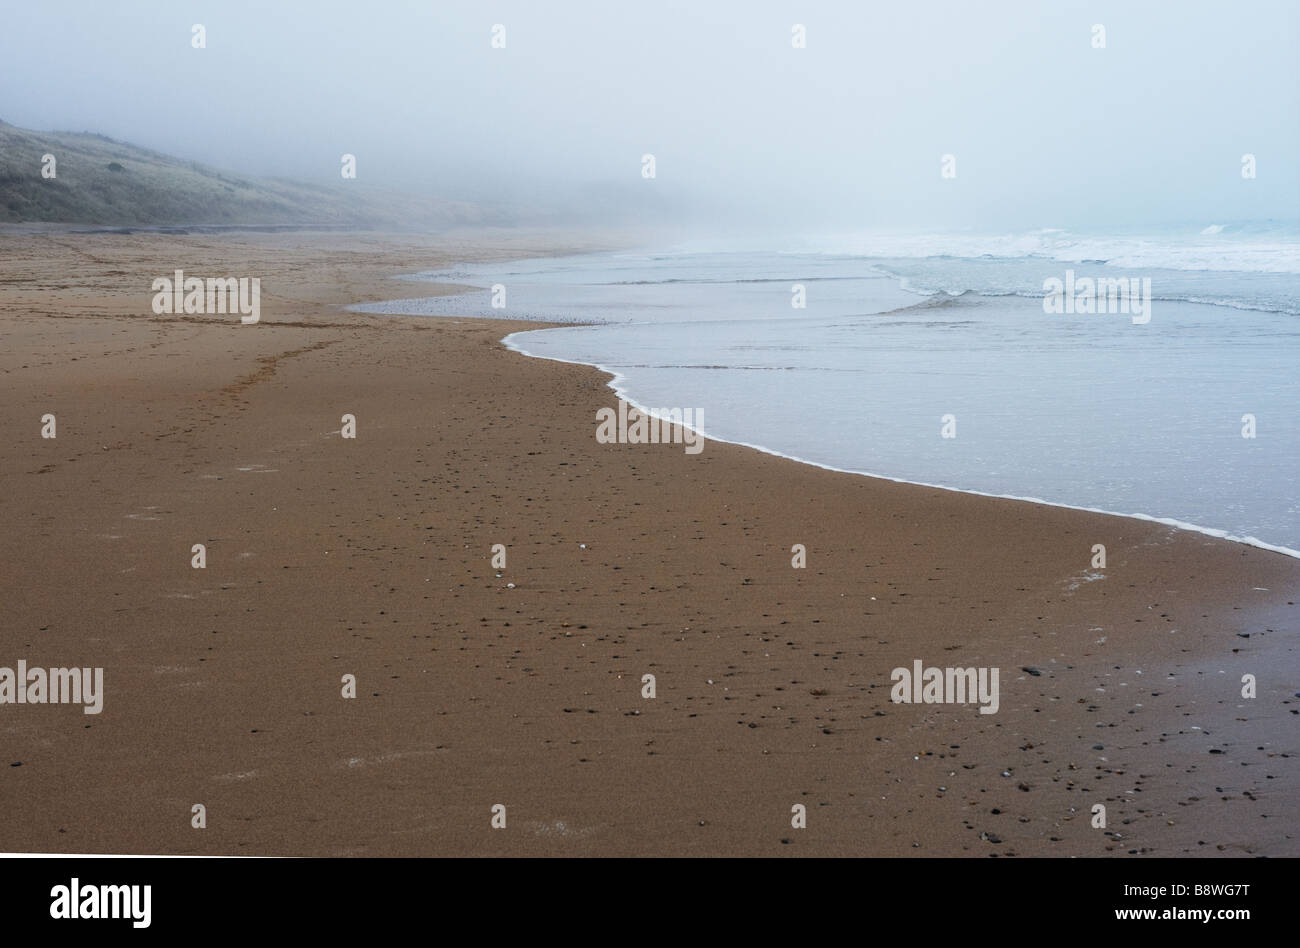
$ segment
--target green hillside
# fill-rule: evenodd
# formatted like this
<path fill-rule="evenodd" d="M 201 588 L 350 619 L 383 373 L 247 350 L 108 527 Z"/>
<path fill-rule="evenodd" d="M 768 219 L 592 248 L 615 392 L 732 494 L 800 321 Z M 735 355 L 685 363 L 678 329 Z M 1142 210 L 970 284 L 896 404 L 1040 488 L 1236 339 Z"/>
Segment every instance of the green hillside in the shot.
<path fill-rule="evenodd" d="M 477 206 L 365 189 L 353 181 L 343 181 L 333 188 L 226 172 L 90 133 L 35 132 L 0 122 L 0 222 L 49 222 L 114 226 L 273 226 L 399 228 L 499 223 Z M 56 156 L 56 178 L 42 177 L 42 155 Z"/>

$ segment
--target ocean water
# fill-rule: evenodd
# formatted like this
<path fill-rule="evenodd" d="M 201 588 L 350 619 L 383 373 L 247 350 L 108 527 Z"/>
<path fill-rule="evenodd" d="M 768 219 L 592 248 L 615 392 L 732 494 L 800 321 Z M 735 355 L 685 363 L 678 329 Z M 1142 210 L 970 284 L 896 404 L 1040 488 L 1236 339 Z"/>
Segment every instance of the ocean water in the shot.
<path fill-rule="evenodd" d="M 821 466 L 925 484 L 1155 519 L 1300 556 L 1300 237 L 1285 228 L 1259 225 L 1156 236 L 1077 236 L 1051 231 L 1005 236 L 860 235 L 801 238 L 773 251 L 732 244 L 692 244 L 661 253 L 608 253 L 428 272 L 414 278 L 484 287 L 464 295 L 358 306 L 362 312 L 501 317 L 590 324 L 512 334 L 507 343 L 527 355 L 596 365 L 614 373 L 617 392 L 639 406 L 698 409 L 707 437 L 746 444 Z M 1139 325 L 1126 313 L 1044 313 L 1044 280 L 1065 280 L 1067 269 L 1078 277 L 1151 279 L 1150 321 Z M 490 286 L 506 287 L 506 307 L 492 309 Z M 955 438 L 941 436 L 948 415 L 955 419 Z M 1253 416 L 1255 438 L 1242 437 L 1247 415 Z M 806 306 L 793 307 L 796 284 L 803 287 Z"/>

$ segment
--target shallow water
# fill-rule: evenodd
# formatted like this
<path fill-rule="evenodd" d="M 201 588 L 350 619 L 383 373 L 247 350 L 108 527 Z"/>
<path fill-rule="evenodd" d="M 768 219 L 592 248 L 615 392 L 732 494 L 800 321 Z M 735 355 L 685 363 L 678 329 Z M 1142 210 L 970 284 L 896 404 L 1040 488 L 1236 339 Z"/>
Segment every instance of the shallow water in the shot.
<path fill-rule="evenodd" d="M 708 437 L 748 444 L 829 467 L 960 489 L 1174 521 L 1300 555 L 1300 322 L 1300 274 L 1286 272 L 1285 255 L 1264 254 L 1263 271 L 1194 269 L 1185 260 L 1207 265 L 1198 255 L 1160 254 L 1148 246 L 1144 252 L 1167 266 L 1140 270 L 1103 263 L 1041 257 L 853 256 L 837 253 L 678 252 L 661 254 L 604 254 L 424 273 L 420 278 L 506 287 L 506 307 L 493 310 L 490 291 L 357 307 L 360 311 L 484 316 L 598 323 L 515 334 L 510 344 L 534 356 L 594 364 L 617 374 L 617 390 L 640 406 L 699 408 Z M 1150 277 L 1153 286 L 1150 323 L 1136 324 L 1125 314 L 1046 315 L 1041 283 L 1069 269 L 1078 275 Z M 804 286 L 806 308 L 792 308 L 793 285 Z M 1242 437 L 1246 414 L 1255 418 L 1256 438 Z M 955 438 L 941 436 L 945 415 L 955 418 Z M 1237 250 L 1228 263 L 1261 257 Z"/>

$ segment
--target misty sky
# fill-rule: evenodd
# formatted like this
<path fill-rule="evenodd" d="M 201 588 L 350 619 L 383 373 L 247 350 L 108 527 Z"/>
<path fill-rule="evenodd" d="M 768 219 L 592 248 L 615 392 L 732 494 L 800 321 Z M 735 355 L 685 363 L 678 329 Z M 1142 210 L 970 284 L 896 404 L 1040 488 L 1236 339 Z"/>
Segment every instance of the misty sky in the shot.
<path fill-rule="evenodd" d="M 711 2 L 397 0 L 284 2 L 268 0 L 86 0 L 79 2 L 5 4 L 0 32 L 0 118 L 26 128 L 89 131 L 245 173 L 338 181 L 340 154 L 356 154 L 359 182 L 388 188 L 573 209 L 595 195 L 654 199 L 709 221 L 750 219 L 793 226 L 1011 229 L 1045 227 L 1108 230 L 1300 217 L 1300 2 L 1076 2 L 1072 0 Z M 1258 178 L 1241 179 L 1242 154 L 1256 155 Z M 656 180 L 641 179 L 642 153 L 656 155 Z M 807 27 L 807 49 L 791 48 L 791 25 Z M 207 49 L 191 48 L 191 25 L 205 25 Z M 943 154 L 956 156 L 956 179 L 940 178 Z M 1092 25 L 1106 28 L 1107 49 L 1092 49 Z M 492 26 L 506 27 L 506 49 L 491 48 Z"/>

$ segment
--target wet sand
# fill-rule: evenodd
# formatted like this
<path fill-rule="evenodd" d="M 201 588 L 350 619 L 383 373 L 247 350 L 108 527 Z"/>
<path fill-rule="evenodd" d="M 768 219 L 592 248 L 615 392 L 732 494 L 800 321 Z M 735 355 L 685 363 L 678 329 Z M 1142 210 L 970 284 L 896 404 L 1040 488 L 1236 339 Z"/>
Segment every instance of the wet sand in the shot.
<path fill-rule="evenodd" d="M 0 705 L 2 851 L 299 855 L 847 855 L 917 856 L 1300 855 L 1298 560 L 1158 524 L 838 474 L 713 441 L 695 456 L 676 445 L 597 444 L 596 410 L 617 405 L 603 372 L 510 353 L 498 340 L 535 323 L 357 315 L 344 304 L 438 292 L 391 276 L 455 262 L 580 251 L 602 245 L 594 237 L 499 231 L 421 238 L 363 234 L 33 234 L 0 237 L 0 395 L 3 399 L 0 665 L 104 667 L 104 711 L 93 716 L 72 705 Z M 191 274 L 260 277 L 262 321 L 250 327 L 229 316 L 154 316 L 150 282 L 181 267 Z M 1001 706 L 891 703 L 891 669 L 924 665 L 999 668 Z M 1258 676 L 1258 697 L 1242 699 L 1242 675 Z M 807 546 L 807 568 L 791 568 L 792 544 Z M 41 438 L 43 414 L 57 415 L 57 438 Z M 356 416 L 357 438 L 339 437 L 344 413 Z M 206 545 L 206 569 L 191 568 L 193 544 Z M 1107 547 L 1107 569 L 1090 567 L 1096 543 Z M 1095 803 L 1107 807 L 1106 829 L 1090 826 Z M 807 828 L 791 827 L 793 805 L 806 806 Z M 206 807 L 206 829 L 191 827 L 193 804 Z M 493 805 L 506 806 L 506 828 L 491 828 Z M 496 543 L 507 546 L 507 568 L 490 564 Z M 655 675 L 656 698 L 642 698 L 642 675 Z M 357 697 L 342 698 L 342 676 L 355 675 Z"/>

